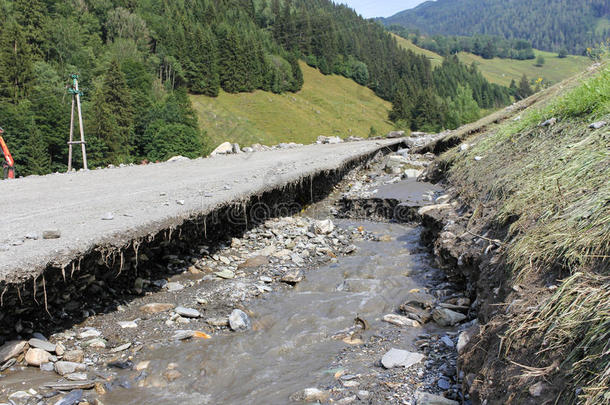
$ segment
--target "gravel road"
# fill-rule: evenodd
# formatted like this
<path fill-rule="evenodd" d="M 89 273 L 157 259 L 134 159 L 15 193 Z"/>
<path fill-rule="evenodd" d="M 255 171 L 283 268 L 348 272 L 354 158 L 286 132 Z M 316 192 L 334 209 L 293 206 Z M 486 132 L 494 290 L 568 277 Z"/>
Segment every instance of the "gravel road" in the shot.
<path fill-rule="evenodd" d="M 244 199 L 281 187 L 324 171 L 338 168 L 351 160 L 365 156 L 383 148 L 400 143 L 401 139 L 394 139 L 323 145 L 311 145 L 298 148 L 147 165 L 30 177 L 9 181 L 0 181 L 0 194 L 3 198 L 0 220 L 0 282 L 17 283 L 39 274 L 50 264 L 65 265 L 98 246 L 121 246 L 132 240 L 181 224 L 184 220 L 195 215 L 208 213 L 224 204 Z M 62 234 L 59 239 L 42 239 L 43 231 L 56 230 Z"/>

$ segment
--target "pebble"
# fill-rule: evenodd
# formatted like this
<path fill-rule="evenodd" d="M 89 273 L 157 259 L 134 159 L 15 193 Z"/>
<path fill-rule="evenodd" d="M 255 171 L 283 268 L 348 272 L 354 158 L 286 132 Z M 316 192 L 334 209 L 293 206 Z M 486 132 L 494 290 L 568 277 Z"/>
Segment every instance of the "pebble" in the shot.
<path fill-rule="evenodd" d="M 441 396 L 423 392 L 417 391 L 415 394 L 416 405 L 459 405 L 459 403 L 457 402 Z"/>
<path fill-rule="evenodd" d="M 232 330 L 235 331 L 250 329 L 251 327 L 251 323 L 249 318 L 247 314 L 241 310 L 237 309 L 234 309 L 229 317 L 229 325 Z"/>
<path fill-rule="evenodd" d="M 295 270 L 287 273 L 281 278 L 281 281 L 288 284 L 295 285 L 302 281 L 304 277 L 303 273 L 299 270 Z"/>
<path fill-rule="evenodd" d="M 67 380 L 72 381 L 87 381 L 88 379 L 88 377 L 86 373 L 81 373 L 78 372 L 74 373 L 68 374 L 64 376 Z"/>
<path fill-rule="evenodd" d="M 194 331 L 190 330 L 177 330 L 172 337 L 173 340 L 186 340 L 192 338 L 194 335 Z"/>
<path fill-rule="evenodd" d="M 40 367 L 41 371 L 52 372 L 54 372 L 54 364 L 49 362 L 48 362 L 40 365 Z"/>
<path fill-rule="evenodd" d="M 466 316 L 460 313 L 451 310 L 446 308 L 437 308 L 432 312 L 432 316 L 435 322 L 441 326 L 452 326 L 466 319 Z"/>
<path fill-rule="evenodd" d="M 94 338 L 84 343 L 84 345 L 93 348 L 99 348 L 103 349 L 107 347 L 107 343 L 104 339 L 100 338 Z"/>
<path fill-rule="evenodd" d="M 386 314 L 382 319 L 386 322 L 393 324 L 397 326 L 406 327 L 421 327 L 420 323 L 405 316 L 398 315 L 394 314 Z"/>
<path fill-rule="evenodd" d="M 42 234 L 43 239 L 59 239 L 61 236 L 61 232 L 58 230 L 44 230 Z"/>
<path fill-rule="evenodd" d="M 190 318 L 197 318 L 201 317 L 201 313 L 198 310 L 181 306 L 177 306 L 174 310 L 177 314 L 183 317 Z"/>
<path fill-rule="evenodd" d="M 130 348 L 132 344 L 130 343 L 125 343 L 125 344 L 118 346 L 110 350 L 111 353 L 117 353 L 126 350 Z"/>
<path fill-rule="evenodd" d="M 66 362 L 78 363 L 82 363 L 84 359 L 84 351 L 79 349 L 74 350 L 66 351 L 63 356 L 63 360 Z"/>
<path fill-rule="evenodd" d="M 220 327 L 229 326 L 229 319 L 226 317 L 222 318 L 210 318 L 206 319 L 206 323 L 207 323 L 212 326 Z"/>
<path fill-rule="evenodd" d="M 22 352 L 26 345 L 26 341 L 9 341 L 0 347 L 0 363 L 3 363 L 17 356 Z"/>
<path fill-rule="evenodd" d="M 107 221 L 109 221 L 114 219 L 114 215 L 110 212 L 106 213 L 101 219 Z"/>
<path fill-rule="evenodd" d="M 599 129 L 607 125 L 607 122 L 605 121 L 597 121 L 599 122 L 595 122 L 590 125 L 589 128 L 594 129 Z"/>
<path fill-rule="evenodd" d="M 181 283 L 175 282 L 170 282 L 165 285 L 165 288 L 170 292 L 180 291 L 180 290 L 184 289 L 184 287 Z"/>
<path fill-rule="evenodd" d="M 446 346 L 450 348 L 454 348 L 455 346 L 452 340 L 447 336 L 443 336 L 441 339 L 441 340 Z"/>
<path fill-rule="evenodd" d="M 81 400 L 83 396 L 83 392 L 82 389 L 78 389 L 74 391 L 73 391 L 68 394 L 58 402 L 54 405 L 74 405 L 78 404 Z"/>
<path fill-rule="evenodd" d="M 133 321 L 120 321 L 116 323 L 123 329 L 132 328 L 137 328 L 138 326 L 135 320 Z"/>
<path fill-rule="evenodd" d="M 218 277 L 224 279 L 231 279 L 235 278 L 235 273 L 232 272 L 232 271 L 225 269 L 225 270 L 218 272 L 213 273 Z"/>
<path fill-rule="evenodd" d="M 447 380 L 443 378 L 440 378 L 437 383 L 438 387 L 444 390 L 448 390 L 451 386 L 451 383 Z"/>
<path fill-rule="evenodd" d="M 102 336 L 100 335 L 102 334 L 99 330 L 92 328 L 86 328 L 77 335 L 79 339 L 83 339 Z"/>
<path fill-rule="evenodd" d="M 34 366 L 38 367 L 44 363 L 48 363 L 50 360 L 51 354 L 44 350 L 37 348 L 30 348 L 27 352 L 25 356 L 25 360 L 29 366 Z"/>
<path fill-rule="evenodd" d="M 55 363 L 55 371 L 59 374 L 63 376 L 79 371 L 85 371 L 86 369 L 85 364 L 73 362 L 65 361 L 59 361 Z"/>
<path fill-rule="evenodd" d="M 182 376 L 182 375 L 178 370 L 174 369 L 169 369 L 171 370 L 167 370 L 164 374 L 165 379 L 169 382 L 172 382 L 176 380 Z"/>
<path fill-rule="evenodd" d="M 140 307 L 140 311 L 151 314 L 168 311 L 174 308 L 174 304 L 164 303 L 150 303 Z"/>
<path fill-rule="evenodd" d="M 327 401 L 330 395 L 327 391 L 324 391 L 317 388 L 307 388 L 303 390 L 295 393 L 290 396 L 290 401 L 301 402 L 323 402 Z"/>
<path fill-rule="evenodd" d="M 270 277 L 266 276 L 262 276 L 261 275 L 260 280 L 266 283 L 272 283 L 273 281 L 274 280 Z"/>

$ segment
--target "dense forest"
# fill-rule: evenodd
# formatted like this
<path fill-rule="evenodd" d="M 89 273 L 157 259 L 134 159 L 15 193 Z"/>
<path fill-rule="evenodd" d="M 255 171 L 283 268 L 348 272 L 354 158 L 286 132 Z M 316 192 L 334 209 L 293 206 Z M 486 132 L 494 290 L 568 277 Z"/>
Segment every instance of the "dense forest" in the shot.
<path fill-rule="evenodd" d="M 497 36 L 481 35 L 478 34 L 471 37 L 465 36 L 447 36 L 443 35 L 423 36 L 419 29 L 411 29 L 398 25 L 390 25 L 387 30 L 406 39 L 410 40 L 417 46 L 431 51 L 443 56 L 447 56 L 455 54 L 459 52 L 468 52 L 482 57 L 485 59 L 492 59 L 495 57 L 507 59 L 524 60 L 535 59 L 535 55 L 531 42 L 520 39 L 505 39 Z"/>
<path fill-rule="evenodd" d="M 340 74 L 372 89 L 378 96 L 397 103 L 390 116 L 400 125 L 414 129 L 434 130 L 458 125 L 478 115 L 478 109 L 501 106 L 511 101 L 508 88 L 491 85 L 473 68 L 452 60 L 433 70 L 427 58 L 401 49 L 383 27 L 372 21 L 364 20 L 348 7 L 323 0 L 0 0 L 0 124 L 6 131 L 6 139 L 14 155 L 19 175 L 38 174 L 65 170 L 67 161 L 67 137 L 70 119 L 70 96 L 66 88 L 73 73 L 80 75 L 89 162 L 91 167 L 134 162 L 163 160 L 175 155 L 200 156 L 210 149 L 190 102 L 188 93 L 216 96 L 221 89 L 229 93 L 248 92 L 258 89 L 279 93 L 299 91 L 303 84 L 303 76 L 297 60 L 302 59 L 325 74 Z"/>
<path fill-rule="evenodd" d="M 610 36 L 610 2 L 606 0 L 550 0 L 542 1 L 520 0 L 438 0 L 433 2 L 429 1 L 413 9 L 406 10 L 384 20 L 385 25 L 396 24 L 411 28 L 417 28 L 430 35 L 440 34 L 445 35 L 462 35 L 471 36 L 477 34 L 500 36 L 507 39 L 524 39 L 530 41 L 535 48 L 550 51 L 558 52 L 564 49 L 573 54 L 583 54 L 586 49 L 602 42 Z"/>

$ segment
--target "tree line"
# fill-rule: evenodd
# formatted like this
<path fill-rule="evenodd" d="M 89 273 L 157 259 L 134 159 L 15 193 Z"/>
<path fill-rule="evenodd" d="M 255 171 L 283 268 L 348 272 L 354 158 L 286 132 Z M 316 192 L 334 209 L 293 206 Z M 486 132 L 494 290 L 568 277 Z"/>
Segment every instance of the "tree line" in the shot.
<path fill-rule="evenodd" d="M 429 36 L 421 35 L 420 29 L 411 29 L 398 25 L 390 25 L 387 30 L 411 41 L 417 46 L 431 51 L 443 56 L 447 56 L 462 52 L 468 52 L 482 57 L 485 59 L 492 59 L 496 57 L 506 59 L 524 60 L 535 59 L 535 54 L 531 42 L 521 39 L 506 39 L 496 36 L 483 35 L 465 36 L 453 36 L 437 35 Z"/>
<path fill-rule="evenodd" d="M 606 0 L 550 0 L 542 1 L 520 0 L 439 0 L 432 2 L 427 2 L 413 9 L 406 10 L 384 20 L 385 25 L 396 24 L 413 29 L 417 28 L 430 35 L 461 35 L 472 36 L 478 34 L 499 36 L 506 39 L 525 39 L 538 49 L 557 52 L 566 51 L 575 54 L 585 54 L 587 47 L 592 47 L 606 40 L 610 35 L 610 2 Z"/>
<path fill-rule="evenodd" d="M 508 89 L 488 84 L 475 69 L 453 60 L 434 70 L 425 57 L 403 50 L 380 24 L 360 17 L 348 7 L 324 0 L 84 0 L 77 2 L 54 0 L 0 0 L 0 125 L 4 127 L 21 175 L 46 173 L 65 170 L 67 159 L 66 143 L 70 117 L 70 97 L 65 90 L 71 73 L 78 73 L 83 94 L 83 107 L 90 166 L 163 160 L 175 155 L 199 157 L 209 149 L 205 132 L 201 130 L 188 93 L 216 97 L 221 90 L 231 93 L 248 92 L 259 89 L 278 93 L 300 91 L 304 77 L 297 61 L 304 60 L 325 74 L 340 74 L 370 88 L 380 97 L 400 104 L 390 117 L 411 129 L 441 129 L 474 117 L 469 111 L 458 117 L 451 116 L 466 109 L 450 108 L 451 103 L 469 104 L 469 108 L 488 108 L 509 103 Z"/>

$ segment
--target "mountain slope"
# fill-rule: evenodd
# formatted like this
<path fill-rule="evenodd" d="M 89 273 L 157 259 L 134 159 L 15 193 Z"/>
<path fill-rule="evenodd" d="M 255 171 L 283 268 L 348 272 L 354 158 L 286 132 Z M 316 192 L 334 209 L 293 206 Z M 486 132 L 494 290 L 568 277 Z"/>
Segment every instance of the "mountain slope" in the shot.
<path fill-rule="evenodd" d="M 458 53 L 459 60 L 468 65 L 475 63 L 485 78 L 492 83 L 506 86 L 510 85 L 511 80 L 519 81 L 524 73 L 529 79 L 543 78 L 544 83 L 551 84 L 556 83 L 568 78 L 584 70 L 591 63 L 588 57 L 570 55 L 565 58 L 558 58 L 556 54 L 538 50 L 534 50 L 535 56 L 542 55 L 545 59 L 545 64 L 540 67 L 536 66 L 534 60 L 520 60 L 495 58 L 491 59 L 485 59 L 472 53 L 462 52 Z M 399 45 L 405 49 L 426 56 L 433 66 L 440 66 L 442 62 L 442 56 L 428 50 L 419 47 L 410 40 L 394 35 Z"/>
<path fill-rule="evenodd" d="M 225 141 L 236 142 L 243 146 L 258 143 L 272 145 L 281 142 L 311 143 L 320 135 L 346 137 L 350 135 L 364 137 L 368 136 L 372 126 L 380 136 L 393 128 L 391 123 L 387 120 L 390 103 L 379 98 L 369 89 L 341 76 L 333 75 L 326 76 L 304 64 L 300 64 L 304 74 L 304 88 L 296 94 L 276 94 L 258 91 L 252 93 L 230 94 L 223 92 L 216 98 L 199 95 L 191 96 L 191 100 L 202 127 L 210 138 L 211 145 L 216 146 Z"/>
<path fill-rule="evenodd" d="M 608 25 L 610 18 L 610 3 L 606 0 L 552 0 L 542 1 L 520 0 L 439 0 L 426 2 L 413 9 L 406 10 L 384 20 L 385 25 L 397 24 L 412 28 L 418 28 L 429 34 L 458 35 L 470 35 L 477 34 L 498 35 L 507 38 L 519 38 L 531 41 L 535 48 L 550 51 L 557 51 L 562 48 L 566 48 L 573 53 L 582 53 L 587 47 L 605 40 L 610 32 Z"/>

